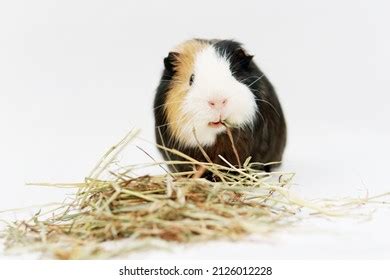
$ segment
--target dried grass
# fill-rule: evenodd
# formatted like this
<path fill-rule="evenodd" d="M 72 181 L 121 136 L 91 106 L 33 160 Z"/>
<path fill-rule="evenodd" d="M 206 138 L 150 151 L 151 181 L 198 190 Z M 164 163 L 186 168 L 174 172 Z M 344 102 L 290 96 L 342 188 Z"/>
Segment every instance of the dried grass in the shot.
<path fill-rule="evenodd" d="M 359 205 L 371 202 L 378 202 L 379 196 L 370 198 L 338 201 L 327 200 L 316 202 L 306 201 L 296 196 L 289 190 L 294 174 L 277 172 L 266 173 L 258 171 L 259 163 L 251 163 L 248 158 L 239 169 L 226 162 L 228 167 L 206 162 L 199 162 L 175 150 L 165 149 L 180 156 L 184 161 L 154 162 L 150 164 L 128 166 L 114 172 L 110 170 L 111 163 L 127 144 L 136 137 L 138 131 L 131 131 L 125 138 L 106 153 L 84 182 L 72 184 L 38 184 L 48 186 L 77 188 L 77 192 L 70 203 L 63 203 L 56 209 L 52 209 L 45 213 L 40 211 L 29 220 L 11 222 L 4 233 L 6 248 L 44 252 L 44 256 L 64 259 L 107 258 L 153 247 L 170 248 L 172 244 L 196 242 L 217 239 L 239 239 L 250 234 L 268 234 L 293 224 L 308 215 L 300 215 L 305 211 L 310 215 L 333 216 L 342 216 Z M 132 172 L 151 165 L 190 164 L 211 172 L 218 178 L 219 182 L 213 182 L 200 178 L 196 175 L 198 171 L 184 173 L 169 173 L 159 176 L 134 176 Z M 111 179 L 103 180 L 101 175 L 108 171 L 112 174 Z"/>

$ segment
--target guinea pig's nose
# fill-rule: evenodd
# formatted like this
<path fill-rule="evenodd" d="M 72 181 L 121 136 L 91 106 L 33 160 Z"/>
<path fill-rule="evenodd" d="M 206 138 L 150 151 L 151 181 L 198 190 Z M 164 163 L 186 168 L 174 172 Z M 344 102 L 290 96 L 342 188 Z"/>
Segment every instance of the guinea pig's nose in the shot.
<path fill-rule="evenodd" d="M 221 98 L 219 99 L 210 99 L 208 102 L 209 106 L 213 109 L 221 109 L 226 106 L 227 102 L 227 98 Z"/>

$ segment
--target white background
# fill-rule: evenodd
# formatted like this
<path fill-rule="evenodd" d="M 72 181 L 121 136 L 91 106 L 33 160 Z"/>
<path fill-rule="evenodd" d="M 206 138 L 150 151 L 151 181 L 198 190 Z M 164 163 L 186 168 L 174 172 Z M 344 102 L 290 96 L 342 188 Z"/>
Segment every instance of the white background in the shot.
<path fill-rule="evenodd" d="M 212 38 L 230 38 L 242 41 L 276 88 L 287 118 L 289 137 L 282 170 L 296 172 L 294 188 L 298 194 L 308 198 L 363 196 L 367 190 L 373 195 L 390 190 L 390 178 L 388 170 L 390 155 L 389 107 L 390 103 L 390 31 L 389 4 L 383 1 L 120 1 L 49 1 L 1 1 L 0 6 L 0 209 L 16 208 L 62 200 L 69 191 L 25 186 L 24 182 L 66 182 L 83 180 L 103 152 L 117 141 L 132 127 L 142 128 L 142 137 L 154 141 L 152 103 L 163 65 L 163 59 L 174 45 L 191 37 Z M 215 242 L 176 249 L 172 252 L 149 252 L 137 255 L 144 258 L 390 258 L 390 211 L 388 207 L 377 211 L 370 222 L 338 220 L 316 222 L 303 231 L 294 231 L 258 242 Z M 127 163 L 145 162 L 149 159 L 140 151 L 134 149 L 121 157 Z M 140 144 L 156 158 L 158 154 L 152 145 Z M 17 214 L 0 213 L 0 217 L 15 218 Z"/>

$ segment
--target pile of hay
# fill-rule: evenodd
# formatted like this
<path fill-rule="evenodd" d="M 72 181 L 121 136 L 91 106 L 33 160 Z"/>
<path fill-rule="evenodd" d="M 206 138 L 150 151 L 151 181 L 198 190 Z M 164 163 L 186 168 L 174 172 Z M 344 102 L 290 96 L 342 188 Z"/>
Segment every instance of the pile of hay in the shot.
<path fill-rule="evenodd" d="M 105 258 L 150 247 L 168 247 L 173 243 L 186 243 L 218 239 L 237 239 L 253 233 L 269 233 L 293 223 L 303 217 L 296 214 L 305 209 L 311 214 L 330 215 L 341 215 L 343 211 L 357 204 L 365 203 L 371 199 L 346 202 L 337 205 L 329 202 L 315 203 L 302 200 L 292 194 L 289 190 L 293 174 L 273 172 L 267 173 L 256 171 L 256 163 L 245 162 L 241 168 L 230 167 L 198 162 L 182 154 L 183 162 L 154 162 L 153 165 L 170 164 L 193 164 L 204 168 L 214 173 L 220 179 L 217 183 L 190 176 L 194 174 L 177 174 L 168 172 L 160 176 L 133 176 L 132 172 L 147 165 L 135 165 L 112 172 L 112 178 L 108 180 L 101 179 L 102 174 L 110 169 L 110 165 L 117 155 L 136 135 L 136 131 L 132 131 L 117 145 L 111 148 L 84 182 L 66 185 L 78 189 L 72 201 L 64 204 L 58 209 L 43 213 L 39 212 L 29 220 L 13 222 L 9 224 L 5 233 L 6 248 L 20 248 L 42 252 L 47 256 L 65 259 L 96 258 Z M 62 186 L 58 184 L 45 184 L 52 186 Z M 119 246 L 115 246 L 115 242 L 121 242 Z"/>

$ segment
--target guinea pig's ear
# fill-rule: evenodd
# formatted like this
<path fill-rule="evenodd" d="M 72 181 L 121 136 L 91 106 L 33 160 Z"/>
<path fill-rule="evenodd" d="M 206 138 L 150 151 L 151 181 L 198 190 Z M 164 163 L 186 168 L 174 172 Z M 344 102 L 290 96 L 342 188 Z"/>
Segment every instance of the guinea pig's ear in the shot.
<path fill-rule="evenodd" d="M 247 68 L 252 60 L 253 59 L 253 55 L 249 55 L 243 48 L 239 48 L 235 50 L 234 56 L 237 61 L 242 67 Z"/>
<path fill-rule="evenodd" d="M 178 57 L 179 57 L 179 53 L 175 52 L 169 52 L 168 56 L 165 59 L 164 57 L 164 61 L 165 69 L 171 71 L 175 70 L 173 69 L 176 61 L 177 61 Z"/>

